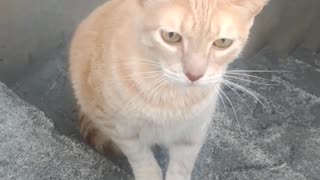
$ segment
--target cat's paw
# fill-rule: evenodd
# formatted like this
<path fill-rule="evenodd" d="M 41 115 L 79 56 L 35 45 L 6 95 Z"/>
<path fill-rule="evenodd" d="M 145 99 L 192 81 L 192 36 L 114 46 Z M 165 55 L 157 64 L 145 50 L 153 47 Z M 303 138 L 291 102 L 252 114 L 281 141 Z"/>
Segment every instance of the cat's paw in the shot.
<path fill-rule="evenodd" d="M 135 180 L 163 180 L 162 176 L 158 175 L 149 175 L 151 176 L 147 175 L 145 175 L 143 176 L 135 177 Z"/>
<path fill-rule="evenodd" d="M 187 175 L 183 175 L 175 174 L 168 173 L 166 176 L 166 180 L 191 180 L 191 176 Z"/>
<path fill-rule="evenodd" d="M 144 171 L 140 171 L 139 173 L 135 174 L 135 180 L 163 180 L 163 176 L 162 172 L 160 168 L 149 170 L 151 169 L 145 168 Z"/>

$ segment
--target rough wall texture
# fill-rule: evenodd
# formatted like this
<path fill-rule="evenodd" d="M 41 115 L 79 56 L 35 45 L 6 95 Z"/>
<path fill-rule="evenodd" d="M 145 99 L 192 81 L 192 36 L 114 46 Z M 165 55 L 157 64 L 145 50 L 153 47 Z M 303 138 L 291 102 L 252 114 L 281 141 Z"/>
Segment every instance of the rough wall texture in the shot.
<path fill-rule="evenodd" d="M 39 65 L 47 62 L 47 58 L 51 55 L 54 50 L 67 44 L 74 29 L 80 21 L 98 5 L 106 0 L 22 0 L 1 0 L 0 5 L 0 80 L 4 81 L 10 84 L 14 83 L 32 69 L 37 69 Z"/>
<path fill-rule="evenodd" d="M 54 50 L 61 46 L 65 47 L 69 40 L 76 25 L 91 11 L 97 6 L 107 0 L 66 0 L 62 1 L 54 0 L 5 0 L 0 2 L 0 79 L 10 85 L 14 84 L 15 82 L 33 69 L 37 69 L 38 65 L 45 63 Z M 264 46 L 271 46 L 281 52 L 285 53 L 299 45 L 303 45 L 315 49 L 320 48 L 320 37 L 318 33 L 320 30 L 320 24 L 316 22 L 320 19 L 320 14 L 318 11 L 320 4 L 320 0 L 272 0 L 270 4 L 259 18 L 253 32 L 252 40 L 247 49 L 247 55 L 252 55 Z"/>

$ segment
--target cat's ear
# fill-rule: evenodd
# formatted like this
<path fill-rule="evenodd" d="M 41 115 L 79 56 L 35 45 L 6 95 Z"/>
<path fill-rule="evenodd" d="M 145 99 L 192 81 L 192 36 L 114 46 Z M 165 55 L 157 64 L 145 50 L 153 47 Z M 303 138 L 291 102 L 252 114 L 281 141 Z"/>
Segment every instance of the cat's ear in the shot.
<path fill-rule="evenodd" d="M 269 2 L 269 0 L 254 0 L 254 3 L 255 9 L 252 10 L 254 10 L 253 12 L 255 16 L 259 14 Z"/>
<path fill-rule="evenodd" d="M 149 7 L 157 3 L 167 2 L 169 0 L 138 0 L 139 4 L 144 7 L 148 7 L 149 5 Z"/>
<path fill-rule="evenodd" d="M 247 9 L 251 14 L 251 15 L 256 16 L 262 11 L 265 6 L 266 5 L 267 5 L 270 0 L 232 0 L 236 5 L 241 6 Z"/>

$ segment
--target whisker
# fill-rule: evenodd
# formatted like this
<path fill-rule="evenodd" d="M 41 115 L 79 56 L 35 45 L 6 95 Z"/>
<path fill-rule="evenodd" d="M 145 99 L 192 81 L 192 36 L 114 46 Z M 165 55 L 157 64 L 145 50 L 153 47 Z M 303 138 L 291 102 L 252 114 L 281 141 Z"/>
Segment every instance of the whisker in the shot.
<path fill-rule="evenodd" d="M 223 90 L 219 87 L 218 88 L 218 89 L 224 96 L 227 100 L 231 106 L 234 114 L 236 118 L 236 120 L 238 124 L 239 132 L 241 132 L 241 127 L 237 114 L 233 105 L 230 99 Z"/>
<path fill-rule="evenodd" d="M 293 71 L 283 70 L 229 70 L 226 72 L 234 72 L 238 73 L 236 72 L 249 73 L 294 73 Z"/>
<path fill-rule="evenodd" d="M 159 67 L 161 66 L 160 62 L 150 59 L 141 58 L 133 57 L 130 57 L 126 58 L 115 58 L 111 59 L 111 61 L 116 63 L 116 65 L 113 66 L 112 69 L 117 68 L 118 64 L 117 63 L 119 63 L 124 66 L 128 66 L 129 67 L 133 65 L 147 65 L 155 67 Z M 130 62 L 129 60 L 139 60 L 139 61 Z M 129 61 L 121 61 L 120 63 L 120 60 L 127 60 Z"/>
<path fill-rule="evenodd" d="M 222 78 L 220 76 L 218 77 L 212 77 L 205 80 L 208 81 L 210 84 L 217 85 L 215 84 L 221 82 Z"/>
<path fill-rule="evenodd" d="M 257 97 L 258 96 L 254 94 L 254 93 L 247 89 L 242 86 L 230 81 L 225 79 L 224 82 L 230 85 L 231 85 L 236 88 L 246 93 L 256 99 L 264 108 L 265 109 L 267 109 L 265 104 Z"/>
<path fill-rule="evenodd" d="M 257 82 L 250 80 L 242 78 L 232 76 L 226 75 L 223 76 L 225 77 L 234 79 L 241 80 L 242 81 L 251 83 L 256 84 L 268 86 L 271 85 L 279 85 L 277 84 L 270 84 Z"/>
<path fill-rule="evenodd" d="M 148 87 L 149 90 L 148 91 L 150 90 L 150 92 L 148 92 L 150 94 L 150 97 L 153 97 L 154 93 L 156 93 L 157 89 L 162 86 L 163 82 L 164 82 L 166 81 L 162 78 L 158 78 L 158 80 L 154 82 L 152 86 L 151 85 L 149 89 Z"/>
<path fill-rule="evenodd" d="M 123 68 L 128 69 L 132 68 L 133 69 L 132 67 L 134 67 L 134 65 L 146 65 L 150 66 L 150 67 L 155 69 L 159 69 L 158 71 L 160 71 L 160 66 L 160 65 L 153 64 L 149 64 L 133 63 L 128 64 L 130 63 L 126 64 L 116 64 L 111 67 L 112 72 L 113 71 L 117 69 L 118 68 L 120 67 L 118 66 L 123 66 Z"/>
<path fill-rule="evenodd" d="M 255 76 L 250 74 L 244 73 L 230 73 L 226 72 L 225 74 L 230 75 L 236 75 L 250 77 L 258 79 L 264 81 L 269 81 L 274 82 L 276 81 L 264 78 L 257 76 Z"/>
<path fill-rule="evenodd" d="M 150 94 L 149 98 L 150 97 L 153 97 L 153 93 L 155 92 L 153 92 L 155 88 L 154 87 L 158 85 L 164 81 L 164 78 L 163 77 L 159 77 L 152 82 L 153 83 L 148 84 L 148 87 L 146 87 L 146 93 L 147 91 L 149 95 Z"/>
<path fill-rule="evenodd" d="M 243 97 L 233 88 L 228 84 L 222 81 L 221 83 L 226 86 L 231 90 L 243 101 L 245 101 Z"/>
<path fill-rule="evenodd" d="M 155 74 L 160 75 L 164 72 L 160 71 L 143 71 L 141 72 L 135 72 L 131 74 L 134 75 L 142 75 Z"/>
<path fill-rule="evenodd" d="M 147 62 L 149 63 L 145 62 L 119 62 L 119 65 L 125 66 L 140 65 L 148 65 L 158 67 L 160 67 L 160 64 L 158 64 Z"/>
<path fill-rule="evenodd" d="M 228 84 L 222 81 L 221 83 L 226 86 L 230 89 L 240 98 L 242 102 L 245 102 L 245 99 L 232 87 Z M 245 103 L 245 106 L 249 109 L 251 108 Z"/>
<path fill-rule="evenodd" d="M 227 110 L 226 105 L 220 93 L 219 88 L 217 93 L 224 107 L 225 113 L 226 114 L 227 114 Z"/>
<path fill-rule="evenodd" d="M 114 116 L 117 114 L 123 113 L 122 112 L 122 111 L 127 109 L 128 106 L 135 106 L 135 104 L 133 104 L 136 100 L 136 99 L 140 97 L 141 95 L 142 94 L 138 93 L 136 95 L 131 98 L 130 98 L 123 103 L 117 111 L 113 112 Z M 150 83 L 148 88 L 147 86 L 148 91 L 152 89 L 152 87 L 156 86 L 159 82 L 162 82 L 160 81 L 164 79 L 162 78 L 158 78 L 160 77 L 156 78 L 151 84 Z"/>
<path fill-rule="evenodd" d="M 155 87 L 152 93 L 150 93 L 154 101 L 154 98 L 155 100 L 154 95 L 161 91 L 164 86 L 165 88 L 166 83 L 167 85 L 167 80 L 163 79 L 161 79 L 163 80 L 159 82 L 157 87 Z M 160 99 L 159 97 L 158 100 Z"/>
<path fill-rule="evenodd" d="M 124 80 L 130 80 L 141 79 L 141 81 L 147 80 L 153 78 L 155 78 L 162 75 L 163 74 L 157 73 L 149 73 L 151 74 L 147 74 L 142 77 L 138 77 L 134 74 L 130 76 L 131 75 L 128 75 L 123 78 L 120 79 Z"/>
<path fill-rule="evenodd" d="M 182 80 L 178 78 L 179 77 L 171 76 L 169 76 L 167 77 L 175 81 L 180 82 Z"/>
<path fill-rule="evenodd" d="M 141 60 L 141 61 L 153 63 L 160 64 L 158 61 L 151 59 L 144 58 L 134 57 L 120 57 L 118 58 L 112 58 L 111 61 L 116 62 L 120 60 Z"/>

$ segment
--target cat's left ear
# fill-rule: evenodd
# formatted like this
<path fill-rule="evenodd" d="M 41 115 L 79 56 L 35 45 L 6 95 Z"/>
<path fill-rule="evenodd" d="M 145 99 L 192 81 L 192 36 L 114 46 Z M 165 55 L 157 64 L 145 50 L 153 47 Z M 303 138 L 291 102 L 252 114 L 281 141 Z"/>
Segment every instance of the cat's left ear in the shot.
<path fill-rule="evenodd" d="M 255 16 L 259 14 L 269 2 L 271 0 L 252 0 L 254 1 L 255 9 L 253 12 Z"/>
<path fill-rule="evenodd" d="M 239 6 L 241 6 L 247 9 L 251 14 L 251 15 L 256 16 L 262 11 L 265 6 L 266 5 L 267 5 L 270 0 L 232 0 L 233 2 Z"/>
<path fill-rule="evenodd" d="M 137 0 L 140 5 L 144 7 L 148 7 L 149 5 L 149 7 L 157 3 L 168 2 L 168 0 Z"/>

